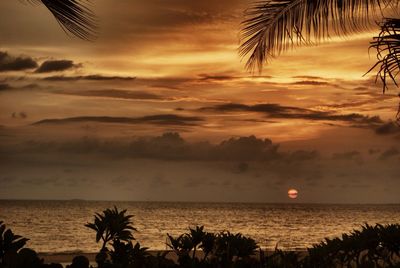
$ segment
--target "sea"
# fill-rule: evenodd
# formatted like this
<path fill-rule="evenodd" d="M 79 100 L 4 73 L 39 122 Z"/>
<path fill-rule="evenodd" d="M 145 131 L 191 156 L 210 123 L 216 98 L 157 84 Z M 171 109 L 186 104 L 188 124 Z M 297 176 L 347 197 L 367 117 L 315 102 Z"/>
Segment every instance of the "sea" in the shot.
<path fill-rule="evenodd" d="M 189 227 L 204 226 L 205 230 L 211 232 L 228 231 L 245 235 L 254 238 L 261 248 L 268 249 L 280 248 L 286 250 L 303 250 L 321 241 L 326 237 L 332 238 L 355 229 L 359 229 L 364 223 L 377 224 L 400 223 L 400 205 L 353 205 L 315 204 L 208 203 L 139 202 L 84 201 L 80 200 L 62 201 L 30 201 L 0 200 L 0 218 L 14 233 L 30 239 L 27 246 L 41 253 L 90 253 L 97 252 L 102 245 L 96 243 L 94 232 L 83 225 L 94 220 L 94 213 L 116 206 L 120 209 L 126 209 L 128 214 L 133 215 L 133 224 L 139 230 L 133 234 L 135 238 L 141 245 L 154 250 L 167 250 L 167 234 L 174 236 L 187 232 Z"/>

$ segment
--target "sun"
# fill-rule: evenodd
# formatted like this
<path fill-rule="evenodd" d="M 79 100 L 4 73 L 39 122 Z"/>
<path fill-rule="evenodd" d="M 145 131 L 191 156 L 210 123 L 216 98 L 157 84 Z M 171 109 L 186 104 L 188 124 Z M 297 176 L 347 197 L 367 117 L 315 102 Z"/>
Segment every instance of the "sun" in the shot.
<path fill-rule="evenodd" d="M 288 197 L 291 199 L 296 199 L 298 196 L 298 191 L 295 189 L 289 189 L 288 192 Z"/>

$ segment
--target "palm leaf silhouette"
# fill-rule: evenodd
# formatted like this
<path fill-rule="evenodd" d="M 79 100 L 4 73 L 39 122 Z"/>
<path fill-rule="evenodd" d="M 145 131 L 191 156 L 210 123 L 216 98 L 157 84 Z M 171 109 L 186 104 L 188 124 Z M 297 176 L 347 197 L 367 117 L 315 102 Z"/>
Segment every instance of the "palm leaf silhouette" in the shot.
<path fill-rule="evenodd" d="M 42 4 L 50 11 L 62 28 L 66 33 L 70 33 L 77 37 L 81 39 L 88 40 L 93 40 L 96 34 L 97 23 L 96 22 L 96 17 L 88 5 L 88 0 L 21 0 L 33 4 Z"/>
<path fill-rule="evenodd" d="M 256 1 L 253 6 L 246 11 L 247 18 L 242 22 L 240 54 L 243 57 L 250 55 L 246 65 L 248 69 L 253 70 L 257 68 L 260 72 L 266 61 L 295 45 L 307 45 L 320 42 L 325 40 L 333 34 L 343 36 L 368 29 L 374 23 L 374 19 L 381 17 L 381 11 L 388 9 L 393 10 L 398 6 L 398 0 L 281 0 Z"/>
<path fill-rule="evenodd" d="M 375 48 L 377 51 L 377 57 L 378 61 L 370 70 L 370 71 L 375 68 L 378 68 L 378 73 L 376 79 L 380 79 L 383 84 L 383 91 L 387 90 L 387 84 L 386 82 L 388 77 L 397 85 L 396 79 L 400 71 L 400 19 L 390 18 L 386 18 L 381 24 L 381 31 L 379 36 L 375 37 L 373 42 L 371 44 L 371 48 Z"/>

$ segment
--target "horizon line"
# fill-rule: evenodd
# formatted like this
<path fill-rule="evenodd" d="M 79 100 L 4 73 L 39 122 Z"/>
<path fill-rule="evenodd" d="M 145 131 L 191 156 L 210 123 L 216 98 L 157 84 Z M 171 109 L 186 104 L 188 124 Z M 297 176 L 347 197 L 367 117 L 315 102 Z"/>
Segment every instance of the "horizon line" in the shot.
<path fill-rule="evenodd" d="M 354 202 L 344 203 L 322 202 L 300 202 L 296 201 L 280 202 L 267 202 L 245 201 L 196 201 L 174 200 L 176 201 L 168 200 L 169 201 L 161 200 L 111 200 L 89 199 L 72 198 L 70 199 L 34 199 L 36 198 L 28 199 L 18 199 L 0 198 L 0 202 L 5 201 L 44 201 L 51 202 L 49 201 L 64 202 L 110 202 L 116 202 L 147 203 L 183 203 L 192 204 L 196 203 L 205 204 L 252 204 L 289 205 L 400 205 L 400 203 L 368 203 Z"/>

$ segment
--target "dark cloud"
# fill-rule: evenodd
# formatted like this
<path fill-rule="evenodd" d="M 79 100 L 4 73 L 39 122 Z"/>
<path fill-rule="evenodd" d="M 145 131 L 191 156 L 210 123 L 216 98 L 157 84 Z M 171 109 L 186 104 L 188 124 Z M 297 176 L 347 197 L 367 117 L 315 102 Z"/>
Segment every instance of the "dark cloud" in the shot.
<path fill-rule="evenodd" d="M 343 121 L 352 123 L 357 124 L 365 124 L 370 125 L 381 124 L 384 122 L 377 116 L 370 117 L 355 113 L 347 114 L 338 114 L 331 112 L 326 112 L 318 111 L 310 109 L 288 106 L 284 106 L 277 104 L 265 104 L 249 105 L 233 103 L 225 104 L 210 107 L 204 107 L 199 110 L 205 111 L 209 110 L 223 112 L 235 112 L 240 111 L 253 112 L 264 113 L 270 118 L 299 119 L 313 120 L 320 121 Z"/>
<path fill-rule="evenodd" d="M 353 90 L 358 91 L 368 91 L 371 89 L 369 87 L 363 86 L 360 86 L 353 88 Z"/>
<path fill-rule="evenodd" d="M 274 77 L 270 76 L 266 76 L 268 75 L 260 76 L 237 76 L 226 74 L 199 74 L 200 79 L 198 80 L 203 81 L 229 81 L 241 79 L 246 78 L 261 78 L 270 79 Z"/>
<path fill-rule="evenodd" d="M 396 148 L 394 147 L 392 148 L 391 148 L 383 152 L 379 158 L 381 160 L 387 160 L 393 157 L 398 156 L 400 155 L 400 151 Z"/>
<path fill-rule="evenodd" d="M 216 75 L 200 74 L 199 76 L 201 81 L 227 81 L 234 80 L 240 78 L 240 77 L 233 76 L 229 75 Z"/>
<path fill-rule="evenodd" d="M 15 57 L 11 56 L 6 52 L 1 52 L 0 50 L 0 72 L 11 71 L 19 71 L 28 70 L 30 69 L 37 68 L 38 65 L 36 61 L 29 57 Z"/>
<path fill-rule="evenodd" d="M 238 174 L 242 174 L 248 171 L 249 170 L 249 166 L 248 163 L 244 162 L 241 162 L 236 165 L 235 166 L 233 170 L 233 173 Z"/>
<path fill-rule="evenodd" d="M 35 83 L 32 83 L 25 85 L 19 88 L 22 89 L 36 89 L 41 87 L 37 84 Z"/>
<path fill-rule="evenodd" d="M 291 83 L 294 85 L 311 85 L 315 86 L 326 85 L 330 85 L 330 83 L 329 82 L 321 81 L 309 80 L 305 80 L 303 81 L 299 81 Z"/>
<path fill-rule="evenodd" d="M 182 116 L 171 114 L 163 114 L 161 115 L 154 115 L 134 118 L 126 117 L 120 117 L 98 116 L 87 116 L 75 117 L 59 119 L 45 119 L 34 123 L 34 125 L 53 124 L 79 123 L 86 123 L 90 122 L 105 123 L 131 124 L 149 123 L 153 124 L 164 125 L 196 125 L 204 119 L 197 117 L 190 117 Z"/>
<path fill-rule="evenodd" d="M 49 60 L 44 62 L 40 65 L 40 66 L 35 72 L 39 73 L 58 72 L 64 71 L 76 68 L 80 66 L 79 64 L 74 64 L 74 62 L 70 60 Z"/>
<path fill-rule="evenodd" d="M 315 150 L 309 151 L 302 150 L 298 150 L 298 151 L 293 152 L 289 155 L 288 159 L 291 161 L 304 161 L 315 160 L 319 158 L 320 156 L 319 152 Z"/>
<path fill-rule="evenodd" d="M 391 121 L 388 122 L 380 126 L 375 130 L 376 134 L 380 135 L 384 135 L 395 134 L 400 133 L 400 126 L 397 124 Z"/>
<path fill-rule="evenodd" d="M 371 99 L 362 101 L 356 101 L 340 103 L 335 104 L 325 105 L 325 107 L 332 108 L 344 108 L 357 107 L 369 104 L 377 103 L 381 102 L 381 100 L 375 98 Z"/>
<path fill-rule="evenodd" d="M 17 90 L 23 90 L 36 89 L 40 87 L 39 85 L 34 83 L 23 85 L 24 86 L 15 87 L 7 83 L 0 83 L 0 91 Z"/>
<path fill-rule="evenodd" d="M 368 150 L 368 153 L 371 155 L 373 155 L 380 152 L 382 150 L 378 149 L 376 149 L 372 148 Z"/>
<path fill-rule="evenodd" d="M 270 163 L 277 172 L 286 174 L 289 166 L 294 169 L 298 169 L 308 162 L 317 160 L 319 154 L 313 151 L 309 152 L 304 151 L 294 152 L 279 152 L 279 146 L 268 139 L 261 139 L 254 136 L 231 138 L 223 141 L 218 144 L 212 144 L 208 142 L 198 142 L 190 143 L 186 141 L 177 133 L 168 132 L 160 136 L 152 137 L 143 137 L 120 140 L 103 140 L 96 138 L 87 137 L 61 142 L 31 141 L 23 143 L 18 146 L 11 146 L 9 149 L 16 153 L 65 153 L 82 154 L 105 155 L 114 157 L 129 158 L 138 158 L 168 160 L 185 161 L 193 161 L 234 162 L 239 163 L 233 168 L 229 169 L 235 173 L 242 173 L 247 172 L 250 168 L 250 162 Z"/>
<path fill-rule="evenodd" d="M 151 100 L 157 100 L 162 99 L 162 97 L 158 95 L 151 93 L 143 91 L 133 91 L 113 89 L 105 89 L 103 90 L 92 90 L 70 91 L 65 91 L 57 92 L 57 94 L 74 95 L 78 96 L 97 97 L 117 98 L 122 99 L 128 99 Z"/>
<path fill-rule="evenodd" d="M 228 160 L 240 160 L 244 161 L 259 160 L 270 160 L 275 158 L 279 155 L 277 154 L 278 146 L 273 144 L 271 140 L 267 139 L 259 139 L 253 136 L 246 137 L 232 138 L 223 142 L 215 147 L 215 154 L 220 156 L 220 158 Z"/>
<path fill-rule="evenodd" d="M 268 139 L 259 139 L 253 136 L 248 137 L 232 138 L 215 145 L 206 142 L 194 143 L 188 143 L 177 133 L 164 133 L 163 135 L 154 137 L 148 137 L 134 138 L 130 140 L 102 140 L 95 138 L 85 137 L 80 139 L 62 142 L 31 141 L 23 143 L 16 147 L 11 145 L 10 149 L 15 153 L 63 153 L 86 154 L 90 153 L 99 155 L 103 154 L 118 157 L 155 159 L 188 161 L 235 161 L 239 162 L 254 161 L 267 161 L 280 158 L 281 154 L 277 152 L 278 146 L 274 144 Z M 241 170 L 245 169 L 242 166 Z"/>
<path fill-rule="evenodd" d="M 338 160 L 350 160 L 357 159 L 361 157 L 361 153 L 357 151 L 349 151 L 351 152 L 337 153 L 333 154 L 332 158 Z"/>
<path fill-rule="evenodd" d="M 43 78 L 43 80 L 48 81 L 77 81 L 81 80 L 98 81 L 107 81 L 114 80 L 131 81 L 136 79 L 136 77 L 122 76 L 113 76 L 95 75 L 87 75 L 83 76 L 52 76 Z"/>
<path fill-rule="evenodd" d="M 300 76 L 297 76 L 291 77 L 297 79 L 312 80 L 326 80 L 325 78 L 317 76 L 313 76 L 304 75 Z"/>
<path fill-rule="evenodd" d="M 26 119 L 28 116 L 26 112 L 13 112 L 11 115 L 12 118 L 17 119 Z"/>
<path fill-rule="evenodd" d="M 13 88 L 12 86 L 6 83 L 0 83 L 0 91 L 4 91 L 9 90 Z"/>
<path fill-rule="evenodd" d="M 136 83 L 143 85 L 149 86 L 155 88 L 162 88 L 176 90 L 182 90 L 183 86 L 188 83 L 198 80 L 190 77 L 158 77 L 156 78 L 137 78 Z"/>

